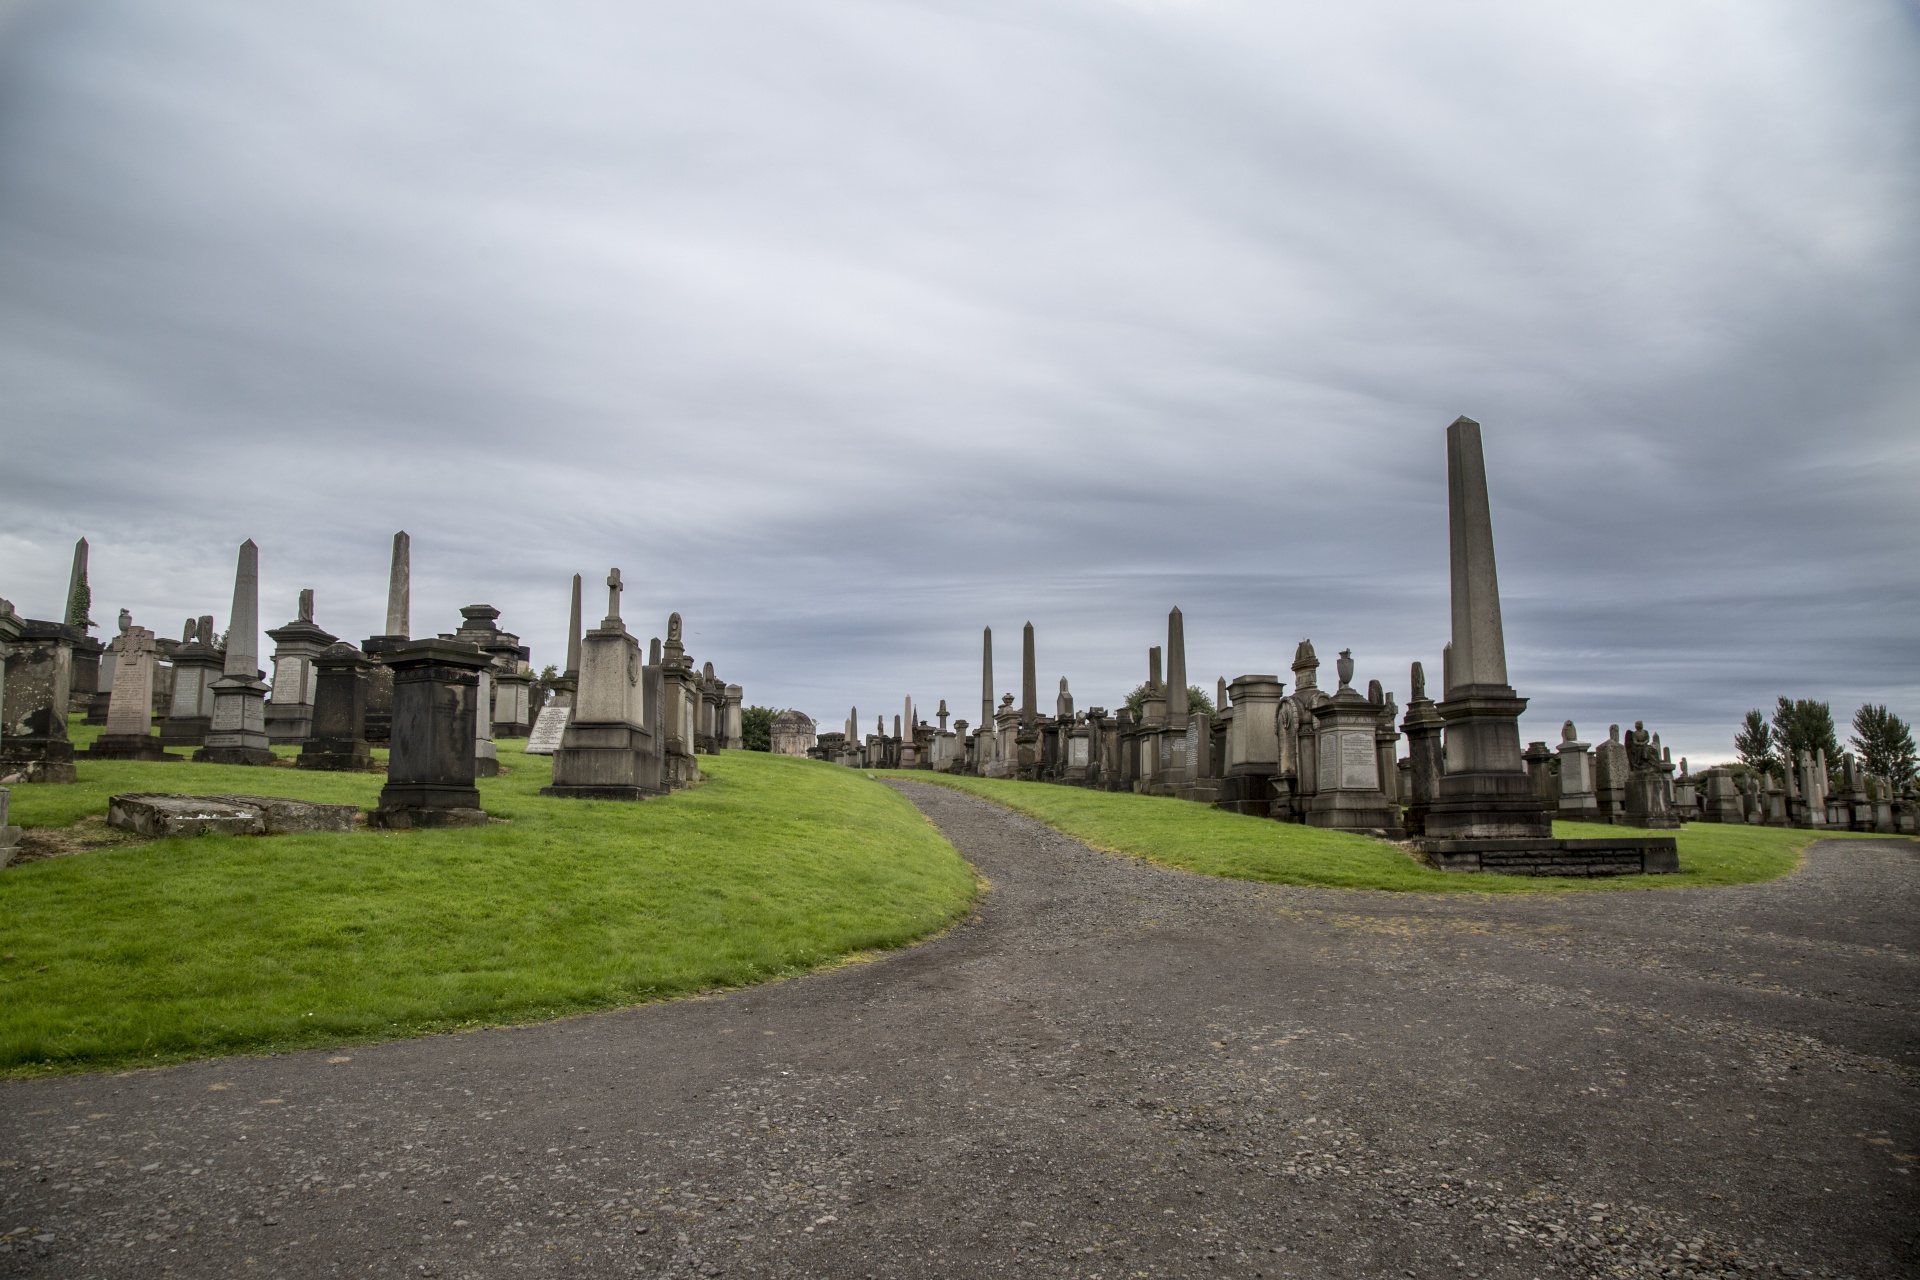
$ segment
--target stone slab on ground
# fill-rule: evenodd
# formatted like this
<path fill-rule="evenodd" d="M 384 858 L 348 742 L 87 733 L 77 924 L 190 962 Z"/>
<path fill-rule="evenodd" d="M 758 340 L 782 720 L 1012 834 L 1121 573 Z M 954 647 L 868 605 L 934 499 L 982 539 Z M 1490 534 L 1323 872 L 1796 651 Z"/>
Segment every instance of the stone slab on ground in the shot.
<path fill-rule="evenodd" d="M 1680 871 L 1675 837 L 1624 836 L 1575 839 L 1502 838 L 1484 839 L 1419 839 L 1412 842 L 1439 870 L 1516 875 L 1590 877 L 1645 874 L 1671 874 Z"/>
<path fill-rule="evenodd" d="M 1211 879 L 1102 854 L 975 797 L 899 783 L 992 883 L 971 920 L 923 946 L 790 981 L 537 1025 L 131 1072 L 0 1083 L 0 1232 L 18 1228 L 0 1272 L 13 1276 L 952 1277 L 1470 1277 L 1843 1276 L 1885 1280 L 1915 1274 L 1913 1157 L 1920 1153 L 1920 992 L 1913 983 L 1920 848 L 1901 841 L 1821 842 L 1795 876 L 1733 888 L 1535 895 L 1342 893 Z"/>
<path fill-rule="evenodd" d="M 352 805 L 334 805 L 277 797 L 246 795 L 180 795 L 161 793 L 123 793 L 109 799 L 108 825 L 149 837 L 219 834 L 284 834 L 352 831 L 359 809 Z"/>

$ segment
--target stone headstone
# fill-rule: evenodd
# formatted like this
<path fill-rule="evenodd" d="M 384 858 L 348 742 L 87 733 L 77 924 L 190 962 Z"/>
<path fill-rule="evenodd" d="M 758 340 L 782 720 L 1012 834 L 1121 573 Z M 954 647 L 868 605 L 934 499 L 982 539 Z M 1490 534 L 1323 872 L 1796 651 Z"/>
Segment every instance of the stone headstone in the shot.
<path fill-rule="evenodd" d="M 541 711 L 523 751 L 527 755 L 553 755 L 558 750 L 571 714 L 571 707 L 550 704 Z"/>

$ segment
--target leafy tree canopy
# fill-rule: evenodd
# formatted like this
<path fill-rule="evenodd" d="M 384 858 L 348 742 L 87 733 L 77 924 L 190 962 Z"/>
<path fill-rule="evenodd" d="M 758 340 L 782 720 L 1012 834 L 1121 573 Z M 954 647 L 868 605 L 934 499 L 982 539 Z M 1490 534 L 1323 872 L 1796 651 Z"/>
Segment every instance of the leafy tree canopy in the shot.
<path fill-rule="evenodd" d="M 1810 757 L 1818 750 L 1824 751 L 1830 765 L 1837 767 L 1840 753 L 1831 709 L 1827 703 L 1804 699 L 1796 700 L 1782 696 L 1778 700 L 1772 723 L 1774 745 L 1788 762 L 1796 762 L 1800 751 L 1806 751 Z"/>
<path fill-rule="evenodd" d="M 755 705 L 743 707 L 741 714 L 743 748 L 750 751 L 767 752 L 771 750 L 771 729 L 775 718 L 779 713 L 776 709 Z"/>
<path fill-rule="evenodd" d="M 1746 713 L 1742 728 L 1733 740 L 1741 763 L 1751 770 L 1765 770 L 1773 761 L 1773 733 L 1764 710 L 1754 709 Z"/>
<path fill-rule="evenodd" d="M 1215 710 L 1212 698 L 1199 685 L 1189 685 L 1188 690 L 1188 714 L 1204 713 L 1211 715 Z M 1147 695 L 1147 685 L 1143 682 L 1127 695 L 1125 705 L 1137 722 L 1142 713 Z"/>
<path fill-rule="evenodd" d="M 1869 704 L 1861 706 L 1853 718 L 1852 744 L 1866 773 L 1890 778 L 1896 786 L 1903 785 L 1914 778 L 1916 770 L 1916 745 L 1909 726 L 1884 705 Z"/>

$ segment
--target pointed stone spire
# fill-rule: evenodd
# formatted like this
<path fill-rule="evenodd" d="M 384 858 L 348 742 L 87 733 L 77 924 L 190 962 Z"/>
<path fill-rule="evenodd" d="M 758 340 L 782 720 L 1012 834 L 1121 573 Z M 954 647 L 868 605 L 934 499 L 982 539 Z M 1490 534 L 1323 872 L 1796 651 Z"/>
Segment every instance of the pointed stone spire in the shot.
<path fill-rule="evenodd" d="M 74 548 L 66 612 L 64 620 L 68 625 L 79 627 L 84 631 L 93 625 L 90 618 L 91 596 L 88 575 L 89 543 L 84 537 L 77 540 Z"/>
<path fill-rule="evenodd" d="M 1037 719 L 1037 682 L 1035 660 L 1034 627 L 1030 621 L 1024 625 L 1022 659 L 1023 668 L 1022 683 L 1021 724 L 1031 726 Z"/>
<path fill-rule="evenodd" d="M 987 627 L 983 629 L 983 655 L 981 700 L 982 713 L 979 723 L 982 727 L 992 725 L 994 697 L 992 639 L 991 628 Z"/>
<path fill-rule="evenodd" d="M 1183 618 L 1180 608 L 1176 607 L 1169 612 L 1167 653 L 1168 713 L 1168 728 L 1183 733 L 1188 723 L 1189 709 Z"/>
<path fill-rule="evenodd" d="M 257 678 L 259 651 L 258 590 L 258 552 L 256 544 L 250 539 L 242 543 L 239 550 L 223 671 L 225 675 L 250 680 Z"/>
<path fill-rule="evenodd" d="M 1229 706 L 1227 681 L 1222 677 L 1217 677 L 1215 712 L 1223 711 Z"/>
<path fill-rule="evenodd" d="M 395 534 L 393 540 L 386 625 L 386 636 L 410 637 L 410 537 L 404 530 Z"/>
<path fill-rule="evenodd" d="M 1487 686 L 1505 689 L 1508 685 L 1502 624 L 1480 424 L 1462 415 L 1447 428 L 1452 619 L 1451 634 L 1452 652 L 1448 696 L 1459 686 Z"/>
<path fill-rule="evenodd" d="M 572 579 L 570 613 L 564 675 L 577 681 L 581 656 L 582 607 L 583 577 L 576 572 Z"/>

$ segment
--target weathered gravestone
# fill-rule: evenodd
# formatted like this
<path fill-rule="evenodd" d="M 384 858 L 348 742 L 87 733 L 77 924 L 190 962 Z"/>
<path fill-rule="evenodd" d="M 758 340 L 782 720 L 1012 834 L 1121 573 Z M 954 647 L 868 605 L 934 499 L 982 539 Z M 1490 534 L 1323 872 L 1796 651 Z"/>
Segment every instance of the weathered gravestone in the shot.
<path fill-rule="evenodd" d="M 152 706 L 157 654 L 154 632 L 132 624 L 130 615 L 122 609 L 119 634 L 109 647 L 115 660 L 105 730 L 86 752 L 90 757 L 121 760 L 162 761 L 180 758 L 166 754 L 160 741 L 152 735 Z"/>
<path fill-rule="evenodd" d="M 270 743 L 286 745 L 302 743 L 313 733 L 314 704 L 317 691 L 317 674 L 313 662 L 320 652 L 338 640 L 313 622 L 313 590 L 305 589 L 299 593 L 296 619 L 266 633 L 276 644 L 272 659 L 273 681 L 265 712 L 266 730 Z"/>
<path fill-rule="evenodd" d="M 370 814 L 369 825 L 394 829 L 469 826 L 486 822 L 475 781 L 475 724 L 481 672 L 492 660 L 472 645 L 441 639 L 425 639 L 388 650 L 385 661 L 393 676 L 393 707 L 387 784 L 382 789 L 379 806 Z"/>
<path fill-rule="evenodd" d="M 258 548 L 250 539 L 239 550 L 232 607 L 221 678 L 211 685 L 214 701 L 212 720 L 204 744 L 194 755 L 194 760 L 229 765 L 266 765 L 273 760 L 265 725 L 266 685 L 257 666 L 259 650 L 258 593 Z"/>
<path fill-rule="evenodd" d="M 581 643 L 579 683 L 572 715 L 553 759 L 553 781 L 541 794 L 568 798 L 638 800 L 664 791 L 661 754 L 651 720 L 638 642 L 627 629 L 620 615 L 621 576 L 617 567 L 608 574 L 609 609 L 600 626 L 586 633 Z"/>
<path fill-rule="evenodd" d="M 181 645 L 175 649 L 172 660 L 174 671 L 173 687 L 168 711 L 161 724 L 160 741 L 163 746 L 201 746 L 211 725 L 214 701 L 211 685 L 223 675 L 225 653 L 214 645 L 212 615 L 188 620 Z"/>
<path fill-rule="evenodd" d="M 335 771 L 365 770 L 372 768 L 371 747 L 366 737 L 367 672 L 375 665 L 356 647 L 337 641 L 314 657 L 316 688 L 311 735 L 304 744 L 296 765 L 302 769 Z"/>

